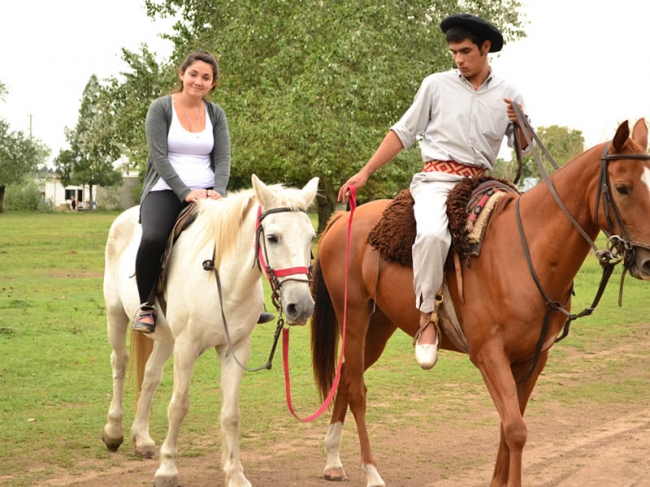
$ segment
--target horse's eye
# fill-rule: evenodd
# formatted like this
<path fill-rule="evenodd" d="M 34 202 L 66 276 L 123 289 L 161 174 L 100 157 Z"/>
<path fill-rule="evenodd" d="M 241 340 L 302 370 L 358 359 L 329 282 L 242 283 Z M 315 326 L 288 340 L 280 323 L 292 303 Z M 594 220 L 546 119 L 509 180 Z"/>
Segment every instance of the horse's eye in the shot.
<path fill-rule="evenodd" d="M 278 239 L 276 235 L 272 234 L 268 234 L 266 238 L 267 242 L 271 244 L 275 244 L 278 243 Z"/>
<path fill-rule="evenodd" d="M 626 185 L 622 184 L 616 184 L 615 188 L 617 192 L 621 195 L 628 195 L 629 193 L 628 188 Z"/>

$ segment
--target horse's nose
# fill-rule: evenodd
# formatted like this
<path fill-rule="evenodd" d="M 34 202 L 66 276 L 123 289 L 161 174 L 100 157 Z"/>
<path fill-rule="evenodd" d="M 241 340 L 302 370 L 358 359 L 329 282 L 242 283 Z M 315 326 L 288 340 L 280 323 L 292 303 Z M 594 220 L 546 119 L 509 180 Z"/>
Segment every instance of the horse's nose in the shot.
<path fill-rule="evenodd" d="M 287 320 L 291 324 L 305 324 L 312 313 L 314 308 L 314 301 L 309 297 L 298 302 L 288 304 L 285 309 Z"/>
<path fill-rule="evenodd" d="M 636 248 L 635 257 L 633 262 L 630 268 L 630 274 L 634 277 L 638 279 L 645 280 L 650 280 L 650 248 L 642 247 L 640 248 Z"/>
<path fill-rule="evenodd" d="M 641 274 L 643 279 L 648 280 L 650 279 L 650 258 L 644 261 L 641 266 Z"/>

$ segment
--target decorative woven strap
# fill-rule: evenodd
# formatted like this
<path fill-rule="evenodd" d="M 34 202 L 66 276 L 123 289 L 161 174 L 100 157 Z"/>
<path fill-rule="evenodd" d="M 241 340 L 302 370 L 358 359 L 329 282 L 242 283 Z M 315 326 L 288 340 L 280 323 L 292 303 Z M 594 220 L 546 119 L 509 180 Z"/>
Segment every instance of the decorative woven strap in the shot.
<path fill-rule="evenodd" d="M 425 163 L 423 170 L 423 172 L 441 172 L 466 177 L 479 177 L 485 174 L 486 170 L 482 168 L 464 165 L 452 160 L 444 161 L 432 160 Z"/>

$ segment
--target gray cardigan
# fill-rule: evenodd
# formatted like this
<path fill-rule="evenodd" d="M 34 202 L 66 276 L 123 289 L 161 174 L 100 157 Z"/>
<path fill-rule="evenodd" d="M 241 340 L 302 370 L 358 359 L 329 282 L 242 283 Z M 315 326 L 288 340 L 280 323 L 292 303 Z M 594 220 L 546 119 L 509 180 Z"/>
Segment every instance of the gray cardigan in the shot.
<path fill-rule="evenodd" d="M 166 95 L 153 101 L 150 106 L 147 115 L 145 124 L 149 154 L 147 169 L 144 178 L 140 204 L 143 200 L 161 176 L 182 202 L 191 190 L 184 183 L 173 168 L 168 158 L 167 138 L 172 119 L 172 95 Z M 229 130 L 225 113 L 222 108 L 211 102 L 206 101 L 208 114 L 213 127 L 214 147 L 211 156 L 211 166 L 214 172 L 214 184 L 213 189 L 223 196 L 226 196 L 226 189 L 229 179 L 231 159 Z"/>

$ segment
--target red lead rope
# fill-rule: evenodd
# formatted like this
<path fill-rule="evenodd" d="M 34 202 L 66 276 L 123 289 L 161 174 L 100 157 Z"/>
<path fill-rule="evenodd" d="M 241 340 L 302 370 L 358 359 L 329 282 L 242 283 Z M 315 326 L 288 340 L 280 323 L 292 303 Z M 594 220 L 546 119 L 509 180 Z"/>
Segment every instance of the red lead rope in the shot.
<path fill-rule="evenodd" d="M 349 199 L 350 207 L 350 214 L 348 222 L 346 246 L 345 268 L 344 289 L 344 310 L 341 347 L 337 370 L 333 384 L 327 397 L 319 409 L 311 415 L 305 418 L 301 418 L 297 416 L 292 405 L 290 379 L 289 366 L 289 328 L 283 328 L 282 332 L 283 362 L 287 403 L 290 413 L 299 420 L 305 422 L 309 422 L 319 417 L 329 406 L 339 385 L 341 368 L 344 356 L 346 332 L 347 312 L 348 280 L 348 276 L 350 245 L 352 223 L 353 217 L 356 207 L 356 186 L 349 186 L 350 195 Z"/>

